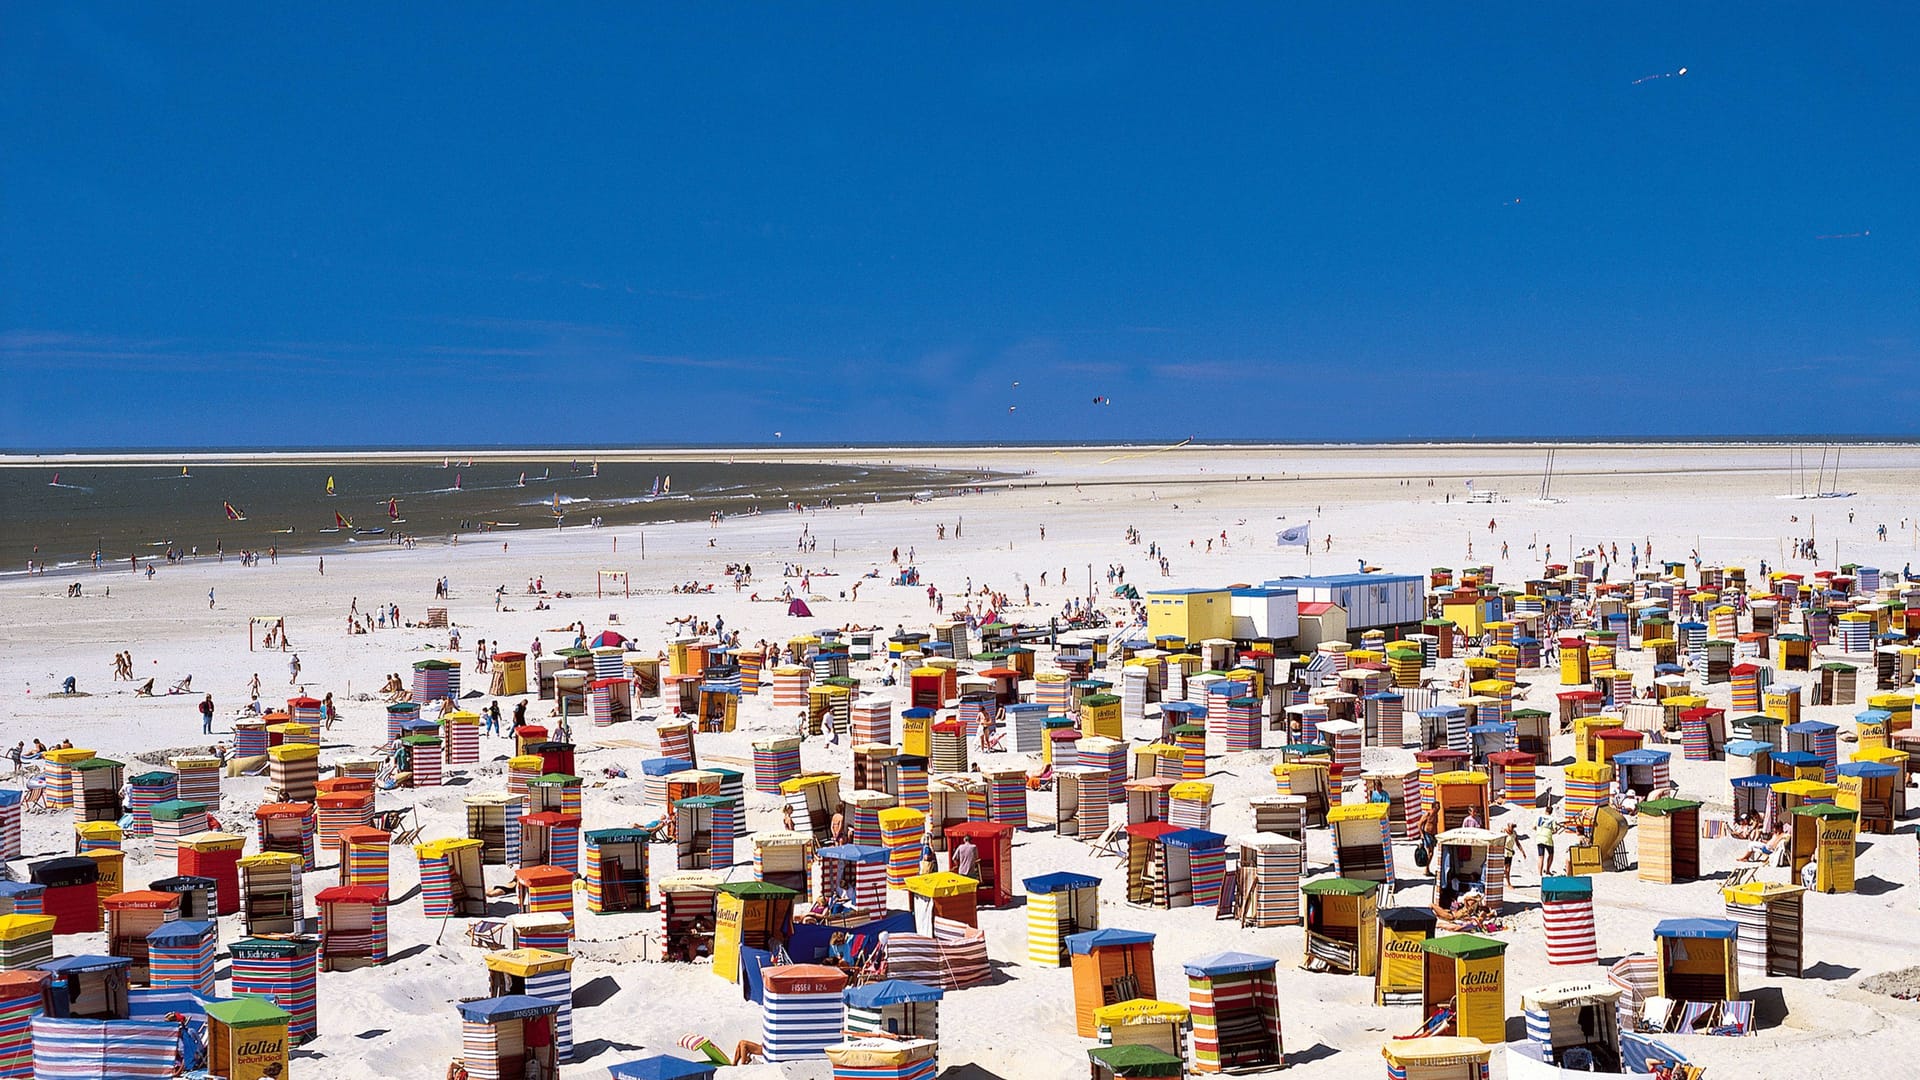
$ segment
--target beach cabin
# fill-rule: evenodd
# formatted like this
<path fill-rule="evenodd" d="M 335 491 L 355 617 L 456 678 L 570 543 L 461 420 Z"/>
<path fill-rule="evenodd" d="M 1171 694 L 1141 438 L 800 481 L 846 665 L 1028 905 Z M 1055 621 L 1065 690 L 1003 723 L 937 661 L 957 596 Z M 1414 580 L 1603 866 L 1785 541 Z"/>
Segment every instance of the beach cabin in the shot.
<path fill-rule="evenodd" d="M 528 813 L 519 818 L 519 836 L 517 857 L 508 865 L 516 869 L 542 865 L 550 865 L 578 873 L 581 816 L 551 811 Z"/>
<path fill-rule="evenodd" d="M 557 912 L 572 918 L 573 913 L 573 884 L 575 876 L 571 871 L 551 866 L 536 866 L 517 869 L 513 876 L 516 900 L 520 913 Z"/>
<path fill-rule="evenodd" d="M 123 1020 L 129 1017 L 130 970 L 133 962 L 127 958 L 97 955 L 77 955 L 51 960 L 40 965 L 40 970 L 51 973 L 56 1003 L 64 996 L 67 1003 L 66 1016 L 74 1019 Z"/>
<path fill-rule="evenodd" d="M 843 997 L 848 980 L 847 974 L 837 968 L 808 964 L 767 966 L 761 973 L 764 988 L 762 998 L 763 1033 L 761 1041 L 767 1060 L 776 1063 L 822 1056 L 827 1047 L 841 1043 L 845 1022 L 845 1003 Z"/>
<path fill-rule="evenodd" d="M 1334 871 L 1339 876 L 1352 879 L 1382 882 L 1391 890 L 1395 879 L 1392 848 L 1388 825 L 1389 806 L 1385 803 L 1368 802 L 1339 805 L 1331 809 L 1328 816 L 1334 847 Z"/>
<path fill-rule="evenodd" d="M 842 812 L 838 774 L 816 773 L 796 777 L 781 784 L 782 801 L 791 812 L 792 830 L 811 834 L 816 843 L 832 842 L 832 818 Z"/>
<path fill-rule="evenodd" d="M 948 872 L 917 875 L 908 879 L 905 886 L 917 933 L 933 937 L 936 919 L 946 919 L 977 928 L 977 895 L 979 884 L 974 878 Z"/>
<path fill-rule="evenodd" d="M 1379 942 L 1378 883 L 1336 877 L 1313 880 L 1303 885 L 1306 925 L 1304 966 L 1310 970 L 1373 977 L 1377 971 Z"/>
<path fill-rule="evenodd" d="M 1523 994 L 1520 1003 L 1528 1040 L 1538 1046 L 1542 1062 L 1567 1069 L 1618 1075 L 1627 1071 L 1621 1056 L 1619 1012 L 1623 989 L 1597 980 L 1578 980 L 1540 987 Z"/>
<path fill-rule="evenodd" d="M 1805 961 L 1804 932 L 1804 888 L 1793 884 L 1754 881 L 1723 889 L 1726 919 L 1738 925 L 1736 953 L 1739 972 L 1744 975 L 1802 977 Z"/>
<path fill-rule="evenodd" d="M 1324 827 L 1327 823 L 1326 816 L 1332 803 L 1328 765 L 1319 762 L 1283 761 L 1272 766 L 1271 771 L 1276 783 L 1276 794 L 1304 797 L 1302 825 L 1307 828 Z"/>
<path fill-rule="evenodd" d="M 290 1076 L 289 1050 L 292 1044 L 289 1012 L 262 998 L 243 995 L 234 999 L 207 1003 L 204 1008 L 207 1023 L 208 1073 L 226 1080 L 252 1080 Z"/>
<path fill-rule="evenodd" d="M 850 909 L 876 917 L 887 911 L 886 876 L 889 850 L 879 845 L 845 844 L 820 848 L 817 853 L 818 887 L 811 895 L 834 911 Z"/>
<path fill-rule="evenodd" d="M 1700 803 L 1676 798 L 1642 801 L 1638 806 L 1639 879 L 1669 884 L 1696 880 L 1700 873 Z"/>
<path fill-rule="evenodd" d="M 1182 964 L 1188 983 L 1195 1073 L 1255 1071 L 1285 1067 L 1284 1048 L 1278 1005 L 1277 959 L 1245 953 L 1228 951 L 1195 958 Z"/>
<path fill-rule="evenodd" d="M 1829 803 L 1798 806 L 1791 811 L 1792 843 L 1792 862 L 1795 880 L 1804 885 L 1808 883 L 1804 872 L 1810 863 L 1813 869 L 1812 891 L 1823 893 L 1845 893 L 1854 891 L 1858 820 L 1857 812 Z"/>
<path fill-rule="evenodd" d="M 55 920 L 52 916 L 20 913 L 0 915 L 0 972 L 20 970 L 42 964 L 52 958 Z"/>
<path fill-rule="evenodd" d="M 238 834 L 209 831 L 202 831 L 182 836 L 178 841 L 176 864 L 179 875 L 209 878 L 216 883 L 214 898 L 216 914 L 223 916 L 239 913 L 241 906 L 238 864 L 244 853 L 245 838 Z"/>
<path fill-rule="evenodd" d="M 937 1040 L 939 1004 L 945 992 L 938 988 L 904 979 L 889 979 L 848 988 L 843 995 L 845 1010 L 845 1031 L 848 1036 L 879 1035 L 902 1040 L 916 1039 Z"/>
<path fill-rule="evenodd" d="M 1506 1016 L 1504 956 L 1508 943 L 1469 934 L 1454 934 L 1431 939 L 1423 944 L 1423 1016 L 1430 1020 L 1443 1014 L 1447 1019 L 1438 1023 L 1434 1035 L 1462 1035 L 1494 1046 L 1503 1042 Z"/>
<path fill-rule="evenodd" d="M 1482 827 L 1491 820 L 1491 805 L 1490 778 L 1486 773 L 1475 771 L 1457 771 L 1435 775 L 1433 782 L 1438 827 L 1444 831 L 1463 827 L 1470 814 Z"/>
<path fill-rule="evenodd" d="M 734 844 L 739 806 L 736 800 L 715 793 L 681 798 L 673 804 L 677 866 L 681 869 L 726 869 L 734 862 Z"/>
<path fill-rule="evenodd" d="M 70 765 L 72 808 L 76 822 L 101 821 L 118 821 L 124 814 L 122 795 L 125 766 L 116 760 L 91 756 Z"/>
<path fill-rule="evenodd" d="M 1593 886 L 1590 878 L 1582 876 L 1548 876 L 1541 882 L 1542 916 L 1547 962 L 1559 966 L 1598 963 L 1597 932 L 1593 903 Z"/>
<path fill-rule="evenodd" d="M 1657 791 L 1671 787 L 1670 756 L 1669 751 L 1637 748 L 1614 754 L 1608 763 L 1615 769 L 1616 785 L 1620 793 L 1631 792 L 1642 799 Z"/>
<path fill-rule="evenodd" d="M 649 830 L 633 828 L 591 830 L 586 833 L 585 874 L 588 910 L 596 915 L 650 910 L 648 857 L 652 834 Z"/>
<path fill-rule="evenodd" d="M 1859 814 L 1860 832 L 1890 834 L 1905 812 L 1905 775 L 1901 766 L 1875 761 L 1853 761 L 1838 765 L 1835 804 Z"/>
<path fill-rule="evenodd" d="M 717 892 L 721 879 L 709 871 L 678 871 L 663 876 L 658 883 L 662 916 L 661 952 L 666 962 L 695 963 L 711 958 L 717 919 Z"/>
<path fill-rule="evenodd" d="M 718 889 L 713 955 L 713 971 L 730 982 L 739 982 L 744 972 L 746 950 L 772 951 L 775 945 L 783 946 L 792 937 L 793 911 L 799 894 L 794 890 L 763 882 L 724 882 Z"/>
<path fill-rule="evenodd" d="M 391 835 L 388 831 L 371 828 L 350 828 L 341 830 L 339 854 L 339 884 L 349 886 L 372 886 L 384 889 L 388 884 Z"/>
<path fill-rule="evenodd" d="M 470 1080 L 519 1080 L 524 1077 L 555 1077 L 560 1063 L 555 1030 L 562 1002 L 525 995 L 509 995 L 456 1003 L 462 1022 L 462 1063 Z"/>
<path fill-rule="evenodd" d="M 260 852 L 282 852 L 299 856 L 302 871 L 314 868 L 314 844 L 317 825 L 313 803 L 297 803 L 266 803 L 256 808 L 257 842 Z"/>
<path fill-rule="evenodd" d="M 145 890 L 118 893 L 102 902 L 107 925 L 108 954 L 131 960 L 128 977 L 134 985 L 146 985 L 149 980 L 147 936 L 162 925 L 178 919 L 181 902 L 177 894 Z"/>
<path fill-rule="evenodd" d="M 1073 986 L 1076 1033 L 1084 1039 L 1097 1036 L 1096 1011 L 1108 1005 L 1141 998 L 1152 998 L 1156 992 L 1153 958 L 1154 934 L 1115 928 L 1103 928 L 1098 930 L 1070 935 L 1067 939 Z"/>
<path fill-rule="evenodd" d="M 1054 776 L 1055 828 L 1056 835 L 1092 842 L 1107 829 L 1111 808 L 1111 778 L 1104 770 L 1074 767 L 1055 770 Z"/>
<path fill-rule="evenodd" d="M 1423 1038 L 1390 1041 L 1382 1046 L 1382 1056 L 1386 1060 L 1388 1080 L 1485 1080 L 1489 1076 L 1490 1058 L 1497 1046 L 1478 1039 L 1454 1036 L 1436 1036 Z"/>
<path fill-rule="evenodd" d="M 33 1066 L 33 1022 L 36 1017 L 54 1017 L 56 1005 L 50 973 L 42 971 L 11 971 L 0 975 L 0 1077 L 31 1077 Z"/>
<path fill-rule="evenodd" d="M 947 846 L 950 864 L 952 851 L 964 840 L 971 840 L 978 853 L 978 861 L 974 876 L 979 885 L 978 902 L 984 906 L 996 908 L 1010 906 L 1013 900 L 1012 826 L 992 821 L 970 821 L 948 826 L 946 830 Z"/>
<path fill-rule="evenodd" d="M 480 841 L 465 839 L 444 839 L 417 844 L 414 849 L 418 861 L 421 893 L 424 913 L 428 918 L 476 918 L 486 914 L 486 887 L 480 860 Z"/>
<path fill-rule="evenodd" d="M 468 838 L 481 842 L 481 860 L 483 865 L 517 866 L 520 843 L 520 820 L 525 804 L 523 798 L 503 792 L 483 792 L 466 795 L 464 799 Z"/>
<path fill-rule="evenodd" d="M 538 949 L 523 948 L 490 952 L 483 958 L 488 974 L 489 996 L 495 998 L 516 995 L 528 995 L 560 1003 L 561 1007 L 555 1015 L 553 1028 L 555 1053 L 560 1062 L 569 1062 L 573 1060 L 572 999 L 572 957 L 564 953 Z"/>
<path fill-rule="evenodd" d="M 1660 921 L 1654 928 L 1658 968 L 1657 994 L 1677 1002 L 1695 1003 L 1715 1003 L 1737 999 L 1740 994 L 1736 965 L 1738 924 L 1724 919 L 1677 918 Z"/>
<path fill-rule="evenodd" d="M 1028 878 L 1023 882 L 1026 892 L 1027 959 L 1029 963 L 1045 967 L 1061 967 L 1069 962 L 1067 938 L 1099 929 L 1099 878 L 1092 875 L 1064 871 Z"/>
<path fill-rule="evenodd" d="M 1162 906 L 1173 908 L 1193 906 L 1212 909 L 1219 905 L 1226 871 L 1224 835 L 1200 829 L 1179 829 L 1159 836 L 1160 865 L 1164 872 L 1163 881 L 1155 883 L 1155 900 Z"/>
<path fill-rule="evenodd" d="M 319 915 L 319 964 L 322 971 L 346 971 L 383 964 L 387 956 L 388 897 L 384 887 L 364 886 L 332 886 L 316 893 L 315 900 Z"/>
<path fill-rule="evenodd" d="M 1380 941 L 1375 990 L 1375 1005 L 1418 1005 L 1422 1002 L 1424 943 L 1434 936 L 1438 920 L 1430 908 L 1410 907 L 1391 907 L 1379 911 Z"/>
<path fill-rule="evenodd" d="M 249 935 L 296 934 L 304 930 L 302 856 L 285 852 L 265 852 L 243 857 L 238 861 L 240 902 L 243 925 Z"/>
<path fill-rule="evenodd" d="M 42 887 L 40 897 L 41 913 L 56 918 L 54 933 L 62 935 L 98 932 L 101 928 L 100 864 L 91 858 L 77 856 L 50 859 L 28 864 L 29 881 Z"/>
<path fill-rule="evenodd" d="M 1185 1032 L 1191 1021 L 1190 1009 L 1174 1003 L 1142 998 L 1101 1007 L 1095 1013 L 1096 1037 L 1101 1044 L 1110 1046 L 1129 1045 L 1147 1046 L 1183 1057 L 1186 1052 Z"/>
<path fill-rule="evenodd" d="M 1467 892 L 1479 892 L 1493 910 L 1498 911 L 1503 903 L 1508 871 L 1504 833 L 1478 828 L 1454 828 L 1439 834 L 1436 853 L 1435 896 L 1441 906 L 1450 906 Z"/>

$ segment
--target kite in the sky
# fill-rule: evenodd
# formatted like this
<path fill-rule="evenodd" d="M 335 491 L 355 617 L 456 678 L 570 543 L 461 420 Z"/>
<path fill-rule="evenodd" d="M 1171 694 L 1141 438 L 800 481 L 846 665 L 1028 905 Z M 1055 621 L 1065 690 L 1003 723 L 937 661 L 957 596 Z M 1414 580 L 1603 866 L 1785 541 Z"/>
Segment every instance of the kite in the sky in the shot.
<path fill-rule="evenodd" d="M 1110 399 L 1105 396 L 1097 396 L 1092 399 L 1093 404 L 1098 405 L 1110 405 L 1111 403 Z"/>
<path fill-rule="evenodd" d="M 1863 231 L 1844 234 L 1832 234 L 1820 235 L 1815 238 L 1818 240 L 1831 240 L 1844 239 L 1865 238 L 1870 236 L 1870 231 L 1864 230 Z"/>
<path fill-rule="evenodd" d="M 1647 76 L 1633 80 L 1632 85 L 1638 85 L 1652 81 L 1683 76 L 1688 73 L 1687 67 L 1681 67 L 1676 71 Z"/>

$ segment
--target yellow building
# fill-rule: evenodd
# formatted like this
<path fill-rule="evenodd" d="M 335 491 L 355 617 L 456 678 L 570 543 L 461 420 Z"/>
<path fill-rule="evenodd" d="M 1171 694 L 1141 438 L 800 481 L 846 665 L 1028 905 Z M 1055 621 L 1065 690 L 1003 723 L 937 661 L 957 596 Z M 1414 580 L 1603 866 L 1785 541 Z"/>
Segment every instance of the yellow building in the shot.
<path fill-rule="evenodd" d="M 1167 636 L 1179 637 L 1190 642 L 1219 638 L 1231 639 L 1233 631 L 1231 590 L 1227 588 L 1188 588 L 1151 591 L 1147 593 L 1148 621 L 1147 636 L 1151 639 Z"/>

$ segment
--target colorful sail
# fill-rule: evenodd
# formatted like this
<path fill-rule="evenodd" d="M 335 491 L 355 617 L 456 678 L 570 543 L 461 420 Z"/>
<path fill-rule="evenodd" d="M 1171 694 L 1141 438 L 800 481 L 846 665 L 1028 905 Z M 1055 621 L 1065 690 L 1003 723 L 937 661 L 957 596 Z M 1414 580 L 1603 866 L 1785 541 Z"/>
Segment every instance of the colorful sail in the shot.
<path fill-rule="evenodd" d="M 353 527 L 352 521 L 346 518 L 338 512 L 335 513 L 336 527 L 344 529 L 349 529 Z"/>
<path fill-rule="evenodd" d="M 336 494 L 335 490 L 334 477 L 328 476 L 326 484 L 326 495 L 332 498 Z"/>
<path fill-rule="evenodd" d="M 235 521 L 242 521 L 247 520 L 246 516 L 240 511 L 235 508 L 231 502 L 225 502 L 223 503 L 227 519 Z"/>
<path fill-rule="evenodd" d="M 554 516 L 558 517 L 565 516 L 561 508 L 559 493 L 556 492 L 553 497 L 553 507 L 552 512 Z"/>
<path fill-rule="evenodd" d="M 390 498 L 387 510 L 390 519 L 398 519 L 398 515 L 397 498 Z"/>
<path fill-rule="evenodd" d="M 457 491 L 461 489 L 461 474 L 456 473 L 456 477 L 452 488 Z"/>

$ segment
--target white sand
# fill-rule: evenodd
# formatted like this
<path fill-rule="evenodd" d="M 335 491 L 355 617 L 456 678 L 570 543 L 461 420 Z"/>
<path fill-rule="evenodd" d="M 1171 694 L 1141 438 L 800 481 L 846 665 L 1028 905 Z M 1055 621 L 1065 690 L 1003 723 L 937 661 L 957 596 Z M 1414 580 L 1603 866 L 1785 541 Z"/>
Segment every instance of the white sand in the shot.
<path fill-rule="evenodd" d="M 138 673 L 164 686 L 186 673 L 217 698 L 223 731 L 257 670 L 271 703 L 288 695 L 284 655 L 246 651 L 248 615 L 285 615 L 312 693 L 334 692 L 345 712 L 322 757 L 374 748 L 385 727 L 382 707 L 354 699 L 445 644 L 444 634 L 402 629 L 349 638 L 342 632 L 349 604 L 397 603 L 408 620 L 424 615 L 437 576 L 450 576 L 469 669 L 475 639 L 523 650 L 539 634 L 550 651 L 567 643 L 554 628 L 582 619 L 596 633 L 611 612 L 649 651 L 665 641 L 667 616 L 720 614 L 751 641 L 852 622 L 923 629 L 930 615 L 923 590 L 865 581 L 857 604 L 838 597 L 895 546 L 916 548 L 923 573 L 958 609 L 966 579 L 1013 594 L 1031 583 L 1036 606 L 1010 615 L 1040 620 L 1116 561 L 1137 586 L 1214 584 L 1354 569 L 1358 557 L 1395 572 L 1494 560 L 1508 582 L 1539 568 L 1545 543 L 1564 562 L 1572 544 L 1652 540 L 1655 559 L 1684 559 L 1695 546 L 1708 561 L 1811 572 L 1811 563 L 1782 559 L 1787 537 L 1806 535 L 1814 515 L 1824 567 L 1855 560 L 1894 570 L 1916 556 L 1912 515 L 1920 464 L 1911 448 L 1849 448 L 1841 486 L 1860 493 L 1847 501 L 1788 502 L 1785 448 L 1611 447 L 1560 451 L 1555 505 L 1533 504 L 1545 451 L 1530 447 L 1353 448 L 1284 450 L 807 452 L 818 459 L 916 462 L 1033 471 L 1004 490 L 913 505 L 848 507 L 807 515 L 818 552 L 795 554 L 803 521 L 791 515 L 647 528 L 642 562 L 638 529 L 528 531 L 445 546 L 329 553 L 323 578 L 310 555 L 252 569 L 206 559 L 141 580 L 126 572 L 83 576 L 86 597 L 66 599 L 66 577 L 0 582 L 4 741 L 68 738 L 108 755 L 204 746 L 192 697 L 135 700 L 129 684 L 108 682 L 113 652 L 131 648 Z M 1808 957 L 1816 978 L 1758 981 L 1784 998 L 1788 1015 L 1747 1040 L 1675 1036 L 1673 1042 L 1720 1075 L 1839 1077 L 1871 1054 L 1907 1053 L 1920 1006 L 1856 990 L 1856 977 L 1920 963 L 1911 925 L 1916 867 L 1910 830 L 1862 843 L 1859 872 L 1880 893 L 1808 897 Z M 1228 947 L 1280 957 L 1286 1042 L 1300 1076 L 1377 1075 L 1382 1040 L 1414 1028 L 1416 1010 L 1373 1008 L 1371 980 L 1300 972 L 1301 929 L 1244 931 L 1201 910 L 1153 911 L 1126 906 L 1114 862 L 1092 860 L 1085 845 L 1032 831 L 1015 842 L 1016 876 L 1073 868 L 1104 874 L 1102 924 L 1156 931 L 1160 996 L 1185 1002 L 1181 960 Z M 297 1077 L 440 1076 L 459 1048 L 454 999 L 485 993 L 485 968 L 456 921 L 440 943 L 412 897 L 394 909 L 388 967 L 322 977 L 320 1039 L 297 1054 Z M 575 1011 L 581 1059 L 564 1074 L 589 1077 L 698 1029 L 722 1042 L 759 1037 L 758 1011 L 707 969 L 643 961 L 641 931 L 658 931 L 658 915 L 591 917 L 581 898 L 575 990 L 608 985 L 603 1004 Z M 949 995 L 942 1008 L 942 1061 L 1009 1077 L 1084 1076 L 1087 1042 L 1072 1033 L 1069 972 L 1026 965 L 1022 910 L 982 912 L 999 983 Z M 1653 886 L 1626 871 L 1597 881 L 1601 955 L 1651 950 L 1651 926 L 1664 917 L 1721 913 L 1716 883 Z M 726 561 L 752 562 L 761 593 L 777 593 L 783 560 L 839 572 L 815 581 L 814 620 L 796 620 L 729 589 L 704 597 L 667 595 L 672 582 L 721 580 Z M 1527 987 L 1591 972 L 1545 965 L 1530 859 L 1511 894 L 1524 904 L 1506 932 L 1509 1010 Z M 1247 796 L 1269 790 L 1271 751 L 1219 759 L 1214 829 L 1232 836 L 1251 830 Z M 462 795 L 502 787 L 503 762 L 491 759 L 467 785 L 430 789 L 416 800 L 430 837 L 463 834 Z M 747 759 L 756 734 L 793 726 L 764 696 L 743 706 L 740 731 L 701 738 L 701 754 Z M 635 779 L 588 790 L 587 829 L 647 818 Z M 652 741 L 645 725 L 579 730 L 582 773 L 618 763 L 634 774 L 649 751 L 590 748 L 597 736 Z M 1674 770 L 1684 795 L 1724 805 L 1728 797 L 1723 763 L 1681 763 Z M 28 816 L 26 851 L 39 858 L 71 848 L 69 817 Z M 265 781 L 227 780 L 222 819 L 245 826 Z M 1123 543 L 1127 525 L 1174 550 L 1171 580 L 1149 572 L 1144 549 Z M 522 591 L 531 576 L 584 596 L 535 613 Z M 171 874 L 143 841 L 129 841 L 129 884 Z M 592 599 L 599 567 L 633 571 L 633 599 Z M 1314 554 L 1273 548 L 1275 528 L 1312 521 Z M 1467 477 L 1514 500 L 1492 507 L 1459 503 Z M 748 791 L 748 826 L 778 827 L 775 801 Z M 408 895 L 417 881 L 411 852 L 393 852 L 394 895 Z M 847 752 L 807 743 L 806 766 L 846 769 Z M 1329 873 L 1332 851 L 1323 831 L 1309 841 L 1310 873 Z M 1558 678 L 1535 671 L 1528 699 L 1550 709 Z M 1737 850 L 1733 841 L 1706 841 L 1707 869 L 1724 870 Z M 1186 544 L 1226 531 L 1232 547 L 1209 555 Z M 1807 710 L 1847 728 L 1858 705 Z M 58 941 L 61 953 L 105 950 L 96 936 Z M 91 697 L 47 698 L 69 673 Z M 964 520 L 962 539 L 935 540 L 935 524 Z M 823 1063 L 786 1067 L 786 1076 L 826 1076 Z M 1410 759 L 1410 751 L 1368 749 L 1367 761 Z M 504 583 L 513 612 L 495 613 L 492 589 Z M 415 792 L 381 793 L 381 807 L 403 806 Z M 1429 887 L 1403 889 L 1399 903 L 1425 903 Z M 1634 652 L 1630 662 L 1645 680 L 1649 658 Z M 1879 522 L 1895 531 L 1888 543 L 1872 539 Z M 317 871 L 308 895 L 333 877 Z M 655 847 L 656 872 L 672 851 Z"/>

